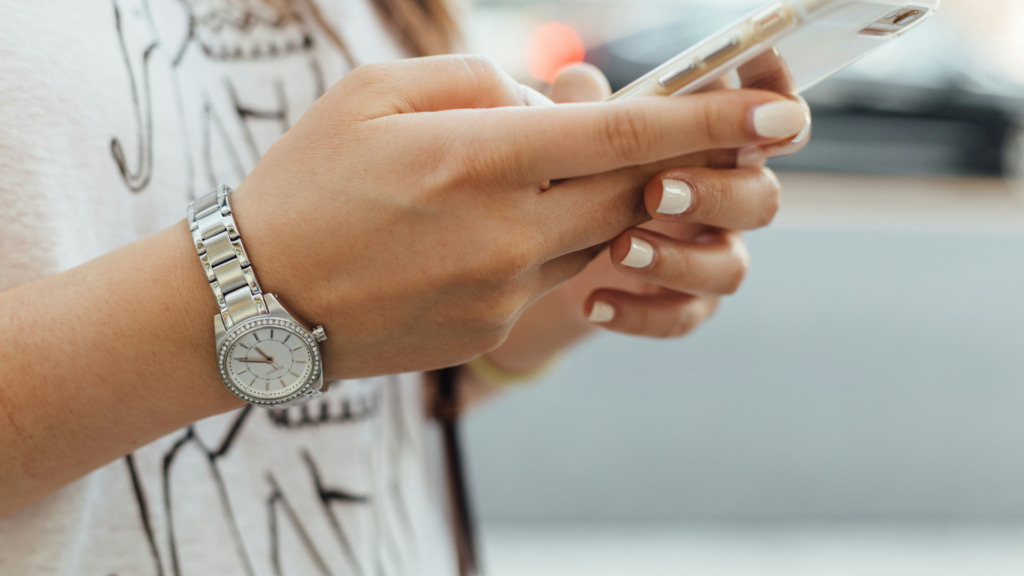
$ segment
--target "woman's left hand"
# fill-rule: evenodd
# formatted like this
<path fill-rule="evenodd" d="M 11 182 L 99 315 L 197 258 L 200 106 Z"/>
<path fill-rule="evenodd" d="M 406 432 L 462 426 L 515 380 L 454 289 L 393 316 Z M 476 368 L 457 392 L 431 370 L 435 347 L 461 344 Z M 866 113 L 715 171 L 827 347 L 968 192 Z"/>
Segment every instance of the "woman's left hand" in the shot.
<path fill-rule="evenodd" d="M 627 334 L 657 338 L 673 338 L 689 334 L 711 317 L 723 296 L 735 293 L 743 281 L 751 263 L 742 232 L 766 226 L 775 216 L 780 202 L 780 183 L 771 170 L 763 166 L 766 157 L 795 151 L 807 143 L 807 133 L 794 144 L 763 151 L 722 151 L 722 156 L 703 154 L 673 161 L 674 168 L 658 173 L 648 181 L 643 198 L 651 222 L 624 232 L 579 275 L 551 292 L 526 311 L 502 346 L 487 355 L 491 362 L 511 373 L 528 373 L 546 362 L 552 355 L 599 328 Z M 600 100 L 609 94 L 607 83 L 597 69 L 583 65 L 564 72 L 552 88 L 551 98 L 558 103 Z"/>

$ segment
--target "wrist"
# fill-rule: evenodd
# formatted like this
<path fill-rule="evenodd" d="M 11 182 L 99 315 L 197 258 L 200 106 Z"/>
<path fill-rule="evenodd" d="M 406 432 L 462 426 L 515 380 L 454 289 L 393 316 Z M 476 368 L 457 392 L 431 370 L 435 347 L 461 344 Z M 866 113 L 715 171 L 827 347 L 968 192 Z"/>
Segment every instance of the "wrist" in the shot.
<path fill-rule="evenodd" d="M 325 330 L 319 326 L 313 328 L 295 317 L 274 294 L 263 289 L 242 238 L 246 235 L 237 223 L 230 199 L 231 189 L 223 186 L 196 199 L 188 206 L 188 220 L 196 252 L 219 310 L 213 317 L 217 369 L 222 381 L 232 393 L 250 404 L 267 408 L 302 404 L 323 395 L 324 381 L 319 343 L 327 339 Z"/>

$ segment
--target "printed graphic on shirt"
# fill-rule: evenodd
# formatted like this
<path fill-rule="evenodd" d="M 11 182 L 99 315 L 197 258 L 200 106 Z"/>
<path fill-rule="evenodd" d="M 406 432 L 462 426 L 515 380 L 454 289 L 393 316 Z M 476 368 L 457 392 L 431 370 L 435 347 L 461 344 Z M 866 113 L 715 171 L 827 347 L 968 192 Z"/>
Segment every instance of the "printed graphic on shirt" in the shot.
<path fill-rule="evenodd" d="M 124 457 L 122 473 L 111 481 L 126 498 L 104 504 L 99 520 L 120 528 L 93 533 L 83 565 L 98 567 L 104 576 L 137 574 L 139 553 L 151 558 L 152 573 L 159 576 L 297 574 L 324 575 L 382 575 L 416 573 L 422 571 L 421 540 L 433 530 L 425 486 L 421 423 L 413 411 L 419 408 L 418 384 L 392 378 L 336 383 L 330 392 L 311 404 L 271 412 L 253 408 L 203 421 Z M 223 183 L 238 185 L 266 151 L 341 74 L 355 65 L 334 30 L 326 29 L 308 0 L 112 0 L 110 13 L 130 88 L 135 134 L 112 134 L 109 155 L 130 195 L 154 193 L 154 171 L 183 170 L 182 204 Z M 178 133 L 164 133 L 155 118 L 177 118 Z M 160 154 L 160 146 L 179 146 L 177 154 Z M 155 86 L 169 86 L 171 94 L 154 94 Z M 125 550 L 121 558 L 110 550 Z"/>
<path fill-rule="evenodd" d="M 204 574 L 192 554 L 207 558 L 216 553 L 220 574 L 264 574 L 258 566 L 269 566 L 273 575 L 289 573 L 283 566 L 308 568 L 302 574 L 401 574 L 418 572 L 419 537 L 413 519 L 406 480 L 416 466 L 419 450 L 406 415 L 403 386 L 395 379 L 352 381 L 310 405 L 270 412 L 250 407 L 218 419 L 199 423 L 123 459 L 156 575 Z M 325 434 L 345 445 L 336 450 L 322 444 Z M 298 435 L 286 443 L 270 437 L 279 434 Z M 360 442 L 353 436 L 366 436 L 371 442 Z M 201 541 L 194 538 L 196 532 L 205 534 Z"/>
<path fill-rule="evenodd" d="M 187 136 L 182 142 L 188 177 L 188 196 L 193 199 L 199 190 L 210 190 L 223 183 L 239 183 L 249 172 L 265 151 L 326 88 L 325 70 L 339 63 L 327 61 L 332 50 L 321 50 L 318 38 L 332 39 L 333 53 L 349 70 L 356 65 L 335 31 L 315 19 L 316 9 L 309 1 L 265 0 L 113 0 L 113 14 L 132 93 L 136 129 L 134 149 L 129 149 L 117 135 L 111 139 L 111 154 L 128 189 L 140 193 L 149 185 L 154 166 L 154 145 L 153 102 L 150 79 L 156 58 L 161 60 L 160 70 L 169 69 L 182 130 Z"/>

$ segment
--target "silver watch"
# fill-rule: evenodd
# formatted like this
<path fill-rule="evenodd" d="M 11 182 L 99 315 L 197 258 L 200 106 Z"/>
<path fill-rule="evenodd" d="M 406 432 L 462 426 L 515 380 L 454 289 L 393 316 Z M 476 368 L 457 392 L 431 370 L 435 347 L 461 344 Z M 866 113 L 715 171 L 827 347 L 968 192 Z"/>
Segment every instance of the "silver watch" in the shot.
<path fill-rule="evenodd" d="M 196 250 L 221 312 L 214 317 L 218 367 L 221 378 L 230 391 L 243 400 L 260 407 L 284 407 L 303 403 L 322 395 L 323 373 L 319 343 L 327 339 L 322 327 L 308 329 L 282 307 L 275 294 L 263 294 L 244 248 L 227 199 L 232 189 L 222 186 L 189 204 L 187 217 Z"/>

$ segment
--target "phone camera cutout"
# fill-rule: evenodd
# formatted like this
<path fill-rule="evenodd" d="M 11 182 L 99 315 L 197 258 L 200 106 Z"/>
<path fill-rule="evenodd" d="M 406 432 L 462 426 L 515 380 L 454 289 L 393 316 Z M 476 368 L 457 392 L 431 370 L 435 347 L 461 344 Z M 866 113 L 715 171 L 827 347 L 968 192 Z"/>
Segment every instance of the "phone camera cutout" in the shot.
<path fill-rule="evenodd" d="M 915 22 L 920 19 L 923 14 L 922 10 L 910 10 L 899 15 L 894 19 L 893 24 L 897 26 L 906 26 Z"/>

